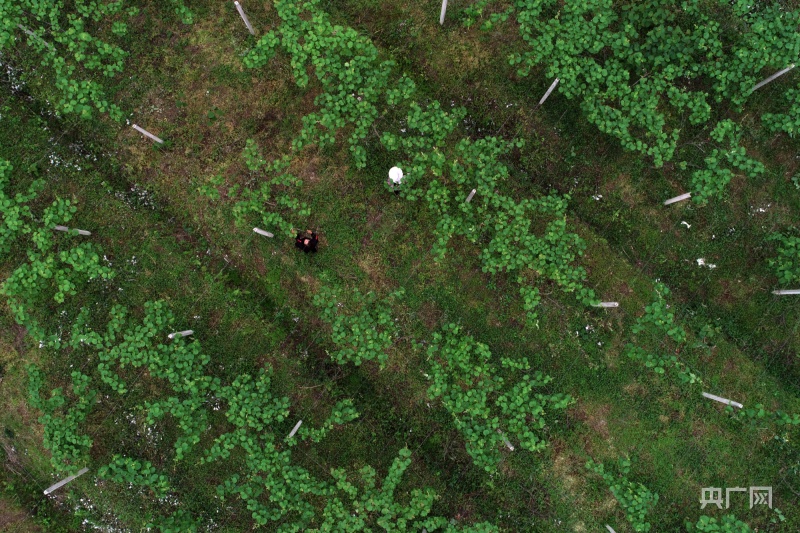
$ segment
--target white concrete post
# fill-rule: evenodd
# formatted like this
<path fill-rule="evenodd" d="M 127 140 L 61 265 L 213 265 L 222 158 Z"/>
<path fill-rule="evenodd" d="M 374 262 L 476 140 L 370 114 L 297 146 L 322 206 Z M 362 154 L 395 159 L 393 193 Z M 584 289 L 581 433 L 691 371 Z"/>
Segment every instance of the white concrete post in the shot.
<path fill-rule="evenodd" d="M 294 436 L 299 429 L 302 423 L 302 420 L 300 420 L 294 427 L 288 436 L 288 438 L 290 438 Z"/>
<path fill-rule="evenodd" d="M 788 72 L 796 66 L 793 64 L 788 67 L 770 76 L 761 82 L 754 86 L 751 92 L 756 90 Z"/>
<path fill-rule="evenodd" d="M 559 78 L 556 78 L 554 82 L 553 82 L 539 102 L 539 105 L 542 105 L 556 87 L 559 82 Z"/>
<path fill-rule="evenodd" d="M 152 134 L 135 124 L 133 124 L 133 128 L 156 142 L 161 143 L 165 142 L 164 141 L 158 137 Z"/>
<path fill-rule="evenodd" d="M 734 406 L 739 408 L 743 408 L 743 404 L 730 400 L 714 395 L 704 392 L 701 394 L 705 397 L 725 404 Z"/>
<path fill-rule="evenodd" d="M 68 227 L 58 225 L 53 228 L 55 230 L 62 231 L 66 232 L 70 230 Z M 89 231 L 77 229 L 79 235 L 87 236 L 90 236 L 91 234 Z"/>
<path fill-rule="evenodd" d="M 614 308 L 619 307 L 619 303 L 617 302 L 600 302 L 599 304 L 595 305 L 595 307 L 608 308 Z"/>
<path fill-rule="evenodd" d="M 183 337 L 188 336 L 193 334 L 193 330 L 186 330 L 182 331 L 169 334 L 168 337 L 169 339 L 173 339 L 178 336 L 182 336 Z"/>
<path fill-rule="evenodd" d="M 250 22 L 238 1 L 235 1 L 234 3 L 241 17 L 249 31 L 252 35 L 256 35 L 255 34 L 254 30 Z"/>
<path fill-rule="evenodd" d="M 779 295 L 800 295 L 800 290 L 776 290 L 771 292 L 774 294 Z"/>
<path fill-rule="evenodd" d="M 664 202 L 664 205 L 668 205 L 674 203 L 688 199 L 691 197 L 691 193 L 686 193 L 670 199 L 669 199 Z"/>
<path fill-rule="evenodd" d="M 49 495 L 49 494 L 83 474 L 88 472 L 88 468 L 84 468 L 74 475 L 68 477 L 49 487 L 43 491 L 45 495 Z"/>

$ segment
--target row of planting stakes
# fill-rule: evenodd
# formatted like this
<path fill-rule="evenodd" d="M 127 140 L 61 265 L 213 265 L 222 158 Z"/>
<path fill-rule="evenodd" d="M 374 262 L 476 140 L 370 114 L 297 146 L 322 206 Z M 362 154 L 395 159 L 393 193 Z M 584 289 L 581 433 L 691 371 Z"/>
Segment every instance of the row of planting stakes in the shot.
<path fill-rule="evenodd" d="M 135 124 L 133 124 L 133 128 L 147 137 L 158 143 L 163 143 L 164 141 L 158 137 L 150 133 L 146 130 L 142 128 Z"/>
<path fill-rule="evenodd" d="M 796 290 L 792 289 L 794 290 L 777 290 L 771 291 L 774 293 L 772 294 L 781 295 L 800 295 L 800 290 Z"/>
<path fill-rule="evenodd" d="M 440 17 L 440 25 L 443 25 L 447 6 L 447 0 L 443 0 Z"/>
<path fill-rule="evenodd" d="M 183 331 L 177 332 L 169 334 L 168 337 L 169 339 L 173 339 L 178 336 L 184 337 L 187 336 L 194 334 L 193 330 L 185 330 Z"/>
<path fill-rule="evenodd" d="M 257 228 L 253 228 L 253 231 L 258 234 L 271 238 L 275 236 L 271 233 L 261 229 Z"/>
<path fill-rule="evenodd" d="M 472 189 L 472 190 L 466 199 L 466 203 L 469 203 L 472 199 L 476 193 L 476 189 Z"/>
<path fill-rule="evenodd" d="M 84 468 L 78 472 L 74 475 L 68 477 L 49 487 L 43 491 L 44 495 L 48 495 L 59 488 L 85 473 L 90 469 Z"/>
<path fill-rule="evenodd" d="M 58 225 L 53 228 L 53 229 L 58 231 L 62 231 L 66 232 L 71 230 L 69 228 L 65 226 Z M 92 234 L 88 231 L 79 229 L 77 231 L 79 235 L 88 236 Z"/>
<path fill-rule="evenodd" d="M 593 307 L 608 308 L 615 308 L 619 307 L 619 302 L 601 302 L 597 304 Z"/>
<path fill-rule="evenodd" d="M 251 34 L 256 35 L 253 28 L 243 9 L 237 0 L 234 3 L 241 17 L 248 29 Z"/>
<path fill-rule="evenodd" d="M 707 398 L 722 403 L 740 408 L 744 408 L 742 404 L 728 399 L 704 392 L 701 395 Z"/>
<path fill-rule="evenodd" d="M 288 438 L 292 438 L 296 433 L 299 429 L 302 423 L 302 420 L 300 420 L 294 427 L 288 436 Z"/>
<path fill-rule="evenodd" d="M 554 82 L 553 82 L 539 102 L 539 105 L 542 105 L 550 95 L 556 87 L 560 81 L 557 77 Z"/>
<path fill-rule="evenodd" d="M 691 193 L 686 193 L 670 199 L 669 199 L 664 202 L 664 205 L 668 205 L 691 198 Z"/>
<path fill-rule="evenodd" d="M 775 79 L 785 74 L 795 68 L 796 64 L 791 64 L 790 66 L 778 72 L 767 78 L 753 87 L 750 92 L 752 92 L 769 83 Z"/>

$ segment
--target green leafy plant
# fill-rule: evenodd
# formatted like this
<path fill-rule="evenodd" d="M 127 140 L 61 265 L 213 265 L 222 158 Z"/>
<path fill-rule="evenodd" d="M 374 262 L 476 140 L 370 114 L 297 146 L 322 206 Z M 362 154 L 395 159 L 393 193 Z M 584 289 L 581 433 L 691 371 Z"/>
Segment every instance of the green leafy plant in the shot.
<path fill-rule="evenodd" d="M 709 156 L 705 158 L 706 168 L 692 173 L 692 182 L 694 190 L 693 201 L 703 203 L 712 197 L 721 198 L 723 192 L 733 176 L 732 170 L 720 166 L 725 161 L 731 166 L 744 171 L 748 177 L 753 178 L 764 173 L 765 169 L 763 164 L 747 157 L 745 148 L 740 145 L 741 131 L 739 127 L 728 119 L 719 122 L 710 135 L 715 140 L 719 143 L 728 142 L 727 148 L 719 149 L 713 149 Z"/>
<path fill-rule="evenodd" d="M 519 446 L 533 452 L 541 451 L 547 445 L 539 434 L 546 426 L 545 416 L 549 410 L 565 409 L 574 400 L 567 395 L 534 393 L 534 389 L 539 389 L 553 380 L 539 371 L 529 375 L 530 367 L 526 359 L 515 361 L 505 358 L 501 359 L 501 366 L 522 377 L 515 383 L 506 385 L 506 381 L 491 365 L 491 354 L 487 346 L 464 334 L 459 326 L 447 324 L 441 334 L 436 332 L 427 353 L 431 363 L 430 378 L 432 382 L 427 395 L 432 399 L 441 399 L 444 406 L 454 417 L 455 425 L 466 441 L 466 447 L 475 464 L 488 472 L 495 472 L 501 458 L 499 449 L 505 442 L 506 436 L 519 441 Z"/>
<path fill-rule="evenodd" d="M 66 224 L 77 209 L 70 201 L 58 198 L 42 213 L 40 221 L 23 222 L 18 218 L 14 224 L 20 234 L 29 234 L 33 246 L 27 250 L 27 261 L 18 266 L 0 287 L 0 293 L 8 297 L 8 304 L 17 323 L 27 328 L 29 332 L 40 340 L 44 340 L 45 334 L 36 317 L 38 309 L 47 308 L 48 301 L 63 303 L 67 297 L 76 295 L 79 287 L 94 279 L 111 279 L 115 275 L 110 268 L 101 264 L 99 255 L 92 244 L 84 242 L 71 247 L 64 246 L 78 234 L 74 229 L 67 234 L 55 235 L 54 226 Z M 24 217 L 30 216 L 30 210 L 20 208 L 16 212 Z"/>
<path fill-rule="evenodd" d="M 739 520 L 733 515 L 725 515 L 720 519 L 707 516 L 701 516 L 698 521 L 694 524 L 690 522 L 686 522 L 687 531 L 691 533 L 697 532 L 710 533 L 752 533 L 752 529 L 745 523 Z"/>
<path fill-rule="evenodd" d="M 180 18 L 183 23 L 188 25 L 193 24 L 194 20 L 194 13 L 184 4 L 183 0 L 170 0 L 174 7 L 174 11 Z"/>
<path fill-rule="evenodd" d="M 381 368 L 385 367 L 388 356 L 386 352 L 398 336 L 397 327 L 391 316 L 391 303 L 403 296 L 405 290 L 399 289 L 379 301 L 374 292 L 363 295 L 357 288 L 348 293 L 347 303 L 344 301 L 342 288 L 323 286 L 313 299 L 314 305 L 322 310 L 320 318 L 332 326 L 332 340 L 338 349 L 330 354 L 332 359 L 341 364 L 352 361 L 357 367 L 365 361 L 377 360 Z"/>
<path fill-rule="evenodd" d="M 673 351 L 677 354 L 687 343 L 687 334 L 683 327 L 676 323 L 674 313 L 670 310 L 665 298 L 671 293 L 664 284 L 657 282 L 654 288 L 655 302 L 645 307 L 645 312 L 636 322 L 632 328 L 632 332 L 635 336 L 633 342 L 627 344 L 625 348 L 625 354 L 630 358 L 641 362 L 658 374 L 665 374 L 667 369 L 673 370 L 682 383 L 691 385 L 696 384 L 702 384 L 702 379 L 675 355 L 666 355 L 669 351 L 668 345 L 673 344 L 679 346 Z M 694 345 L 699 349 L 705 345 Z"/>
<path fill-rule="evenodd" d="M 197 532 L 199 528 L 199 524 L 198 520 L 185 510 L 179 510 L 166 517 L 159 517 L 149 522 L 146 527 L 156 528 L 163 533 L 193 533 Z"/>
<path fill-rule="evenodd" d="M 306 87 L 309 82 L 306 66 L 312 66 L 323 91 L 314 100 L 319 110 L 303 117 L 303 130 L 293 142 L 293 148 L 298 151 L 315 142 L 321 148 L 332 145 L 337 131 L 349 125 L 353 126 L 348 142 L 357 169 L 366 166 L 366 151 L 360 144 L 378 115 L 377 103 L 388 87 L 389 76 L 395 63 L 391 61 L 379 62 L 377 49 L 370 40 L 351 28 L 332 24 L 328 15 L 321 9 L 319 0 L 310 0 L 299 2 L 281 0 L 274 3 L 275 9 L 282 22 L 278 28 L 264 35 L 244 58 L 245 67 L 256 68 L 265 65 L 275 54 L 279 45 L 289 57 L 296 82 L 299 87 Z"/>
<path fill-rule="evenodd" d="M 114 455 L 111 462 L 107 465 L 103 466 L 98 469 L 98 476 L 102 478 L 111 480 L 118 483 L 122 483 L 151 488 L 156 496 L 162 498 L 170 492 L 170 485 L 167 476 L 158 473 L 152 463 L 118 455 Z"/>
<path fill-rule="evenodd" d="M 44 186 L 44 180 L 38 179 L 32 182 L 26 192 L 18 192 L 11 197 L 7 190 L 12 176 L 13 167 L 10 162 L 0 159 L 0 215 L 2 219 L 0 226 L 0 256 L 4 256 L 10 252 L 12 243 L 22 234 L 27 234 L 31 232 L 30 221 L 34 218 L 27 204 L 34 199 Z"/>
<path fill-rule="evenodd" d="M 399 195 L 413 201 L 424 196 L 430 209 L 438 218 L 433 249 L 435 259 L 442 260 L 452 237 L 459 234 L 473 243 L 482 245 L 481 258 L 483 272 L 516 272 L 529 324 L 535 324 L 537 317 L 535 309 L 539 302 L 539 290 L 530 286 L 531 277 L 543 277 L 556 283 L 566 292 L 572 292 L 583 304 L 592 305 L 597 301 L 593 291 L 582 284 L 586 274 L 585 269 L 573 263 L 583 254 L 585 243 L 575 234 L 567 231 L 566 212 L 568 197 L 548 196 L 517 201 L 499 192 L 500 183 L 508 177 L 510 171 L 500 158 L 523 145 L 522 141 L 509 142 L 493 137 L 476 140 L 462 139 L 450 150 L 446 142 L 466 113 L 463 107 L 444 112 L 437 101 L 424 109 L 412 102 L 406 119 L 408 133 L 401 135 L 385 132 L 380 139 L 388 150 L 405 152 L 409 160 L 397 164 L 406 169 Z M 471 202 L 465 201 L 472 188 L 477 191 Z M 422 178 L 431 176 L 425 194 Z M 540 235 L 532 228 L 544 228 Z"/>
<path fill-rule="evenodd" d="M 603 464 L 589 460 L 586 464 L 586 468 L 602 477 L 623 510 L 627 519 L 634 531 L 639 532 L 649 532 L 652 524 L 646 521 L 646 517 L 655 506 L 660 495 L 650 492 L 643 484 L 630 482 L 626 477 L 630 472 L 631 461 L 626 458 L 620 458 L 618 465 L 619 472 L 617 477 L 606 471 Z"/>
<path fill-rule="evenodd" d="M 657 168 L 677 156 L 683 123 L 703 127 L 715 115 L 729 107 L 740 113 L 750 98 L 761 73 L 796 63 L 800 50 L 800 31 L 795 23 L 800 13 L 773 1 L 755 8 L 745 2 L 716 2 L 652 0 L 630 3 L 595 0 L 576 2 L 513 0 L 505 11 L 490 14 L 482 27 L 485 31 L 515 15 L 518 31 L 527 47 L 508 56 L 519 76 L 529 76 L 535 67 L 544 68 L 546 79 L 559 78 L 558 92 L 567 98 L 579 100 L 584 116 L 601 131 L 617 139 L 624 148 L 650 157 Z M 743 170 L 748 176 L 763 173 L 762 164 L 746 157 L 744 148 L 732 140 L 728 146 L 716 149 L 705 158 L 706 168 L 695 171 L 691 177 L 695 201 L 701 202 L 720 196 L 733 174 L 722 162 Z M 788 112 L 762 115 L 766 128 L 796 134 L 800 107 L 797 89 L 787 89 Z M 480 0 L 464 10 L 463 25 L 470 26 L 483 16 L 490 0 Z"/>
<path fill-rule="evenodd" d="M 800 131 L 800 89 L 792 88 L 785 92 L 785 99 L 788 103 L 788 109 L 783 113 L 765 113 L 762 117 L 762 122 L 765 128 L 774 132 L 781 131 L 786 133 L 793 139 Z"/>
<path fill-rule="evenodd" d="M 500 531 L 489 523 L 484 523 L 465 528 L 454 528 L 445 518 L 429 516 L 433 504 L 437 498 L 432 489 L 415 489 L 411 491 L 409 501 L 403 504 L 397 500 L 396 492 L 405 471 L 411 463 L 411 451 L 404 447 L 393 462 L 379 489 L 376 485 L 376 470 L 370 466 L 365 466 L 359 471 L 360 479 L 358 484 L 348 481 L 345 469 L 332 469 L 331 474 L 335 481 L 336 494 L 327 499 L 319 527 L 309 530 L 314 532 L 329 531 L 333 530 L 351 533 L 372 530 L 370 526 L 375 525 L 386 531 L 407 531 L 412 530 L 478 532 L 486 533 Z"/>
<path fill-rule="evenodd" d="M 75 399 L 70 406 L 65 408 L 67 400 L 61 387 L 51 390 L 51 396 L 46 400 L 41 400 L 40 391 L 45 382 L 44 376 L 39 368 L 30 364 L 27 369 L 29 378 L 29 394 L 31 405 L 43 412 L 38 421 L 44 426 L 44 445 L 51 453 L 51 465 L 59 472 L 76 473 L 88 460 L 88 451 L 92 444 L 92 438 L 80 432 L 80 426 L 95 405 L 97 392 L 89 388 L 91 377 L 76 371 L 71 373 L 72 383 L 72 394 Z"/>
<path fill-rule="evenodd" d="M 282 213 L 288 212 L 297 217 L 309 217 L 310 209 L 291 195 L 292 189 L 298 189 L 303 185 L 301 180 L 286 172 L 291 162 L 288 155 L 269 164 L 262 157 L 254 140 L 248 138 L 243 156 L 248 169 L 257 176 L 269 176 L 268 180 L 261 180 L 259 190 L 243 189 L 240 193 L 237 186 L 231 187 L 227 195 L 233 199 L 240 198 L 232 209 L 237 225 L 244 227 L 249 225 L 252 215 L 257 215 L 259 224 L 267 228 L 278 228 L 284 235 L 291 236 L 295 225 L 288 221 Z M 211 183 L 220 184 L 220 179 Z"/>
<path fill-rule="evenodd" d="M 779 283 L 784 284 L 794 283 L 800 281 L 800 237 L 793 236 L 779 233 L 774 233 L 767 238 L 768 241 L 776 242 L 778 246 L 776 257 L 768 259 L 768 263 L 778 277 Z"/>
<path fill-rule="evenodd" d="M 122 35 L 126 31 L 121 20 L 123 2 L 80 2 L 75 10 L 66 8 L 62 2 L 43 3 L 37 0 L 22 0 L 18 2 L 5 2 L 0 8 L 0 51 L 19 42 L 26 42 L 27 50 L 38 56 L 41 69 L 36 69 L 37 75 L 44 71 L 53 82 L 47 90 L 54 90 L 53 102 L 57 111 L 64 114 L 76 114 L 85 119 L 91 118 L 94 110 L 105 113 L 118 122 L 123 121 L 123 113 L 117 105 L 110 103 L 104 84 L 93 79 L 92 73 L 97 72 L 109 79 L 122 71 L 124 60 L 129 54 L 119 47 L 103 40 L 88 30 L 101 19 L 112 28 L 111 35 Z M 84 79 L 77 79 L 76 74 L 82 70 Z M 33 22 L 35 26 L 29 29 L 24 26 Z"/>

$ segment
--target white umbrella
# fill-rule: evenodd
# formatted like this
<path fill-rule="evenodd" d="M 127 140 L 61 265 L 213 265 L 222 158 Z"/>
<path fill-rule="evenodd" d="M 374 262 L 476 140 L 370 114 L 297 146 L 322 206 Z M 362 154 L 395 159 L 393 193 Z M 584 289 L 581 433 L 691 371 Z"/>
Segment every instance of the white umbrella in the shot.
<path fill-rule="evenodd" d="M 392 167 L 389 172 L 389 179 L 395 184 L 400 184 L 403 177 L 403 171 L 398 167 Z"/>

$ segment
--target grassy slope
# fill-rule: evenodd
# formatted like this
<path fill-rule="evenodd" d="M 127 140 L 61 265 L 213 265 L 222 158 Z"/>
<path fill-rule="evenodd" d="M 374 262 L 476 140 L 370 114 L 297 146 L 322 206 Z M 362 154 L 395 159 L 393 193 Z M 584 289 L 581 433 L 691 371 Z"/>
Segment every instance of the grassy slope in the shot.
<path fill-rule="evenodd" d="M 412 207 L 406 216 L 398 216 L 399 207 L 395 206 L 391 199 L 383 197 L 379 180 L 371 177 L 380 172 L 385 165 L 375 164 L 368 168 L 367 176 L 351 173 L 343 181 L 342 174 L 347 171 L 336 167 L 336 156 L 326 166 L 319 168 L 319 161 L 325 158 L 317 154 L 310 154 L 306 161 L 298 162 L 298 167 L 304 171 L 307 185 L 306 196 L 314 208 L 316 218 L 312 222 L 321 226 L 329 242 L 325 253 L 315 259 L 315 267 L 321 270 L 335 268 L 338 276 L 344 279 L 351 279 L 359 274 L 352 273 L 353 263 L 342 261 L 343 257 L 352 256 L 368 279 L 361 282 L 372 288 L 385 288 L 388 279 L 404 280 L 404 271 L 396 272 L 391 267 L 399 261 L 395 257 L 404 252 L 412 257 L 404 261 L 412 265 L 415 261 L 414 255 L 427 248 L 424 236 L 432 225 L 424 223 L 425 214 L 417 211 Z M 286 71 L 280 62 L 274 62 L 263 74 L 250 81 L 251 85 L 244 85 L 238 90 L 230 86 L 241 82 L 235 74 L 229 72 L 227 81 L 209 75 L 206 110 L 210 104 L 222 109 L 223 117 L 229 117 L 223 130 L 222 125 L 209 128 L 197 123 L 203 121 L 203 107 L 197 110 L 187 109 L 187 113 L 175 122 L 187 125 L 182 128 L 173 130 L 182 138 L 215 137 L 226 135 L 227 145 L 242 146 L 246 136 L 255 136 L 261 141 L 260 145 L 269 148 L 287 146 L 287 139 L 281 139 L 281 133 L 287 133 L 282 128 L 286 122 L 299 118 L 300 114 L 307 111 L 308 95 L 301 100 L 290 84 L 281 92 L 272 87 L 275 92 L 265 93 L 260 89 L 266 82 L 265 77 L 275 83 L 286 82 L 281 74 Z M 435 281 L 439 288 L 429 297 L 417 297 L 419 302 L 417 311 L 440 316 L 445 315 L 450 319 L 461 317 L 480 339 L 490 343 L 497 353 L 509 353 L 516 348 L 517 353 L 532 349 L 533 353 L 540 352 L 545 345 L 550 344 L 555 348 L 568 353 L 575 359 L 582 350 L 576 346 L 569 348 L 558 346 L 564 344 L 565 328 L 550 328 L 543 326 L 542 331 L 549 331 L 552 336 L 549 343 L 544 343 L 541 338 L 524 348 L 518 346 L 513 349 L 507 338 L 509 329 L 501 327 L 504 318 L 510 322 L 514 313 L 493 308 L 503 305 L 492 305 L 492 295 L 484 289 L 489 280 L 478 274 L 474 261 L 472 265 L 459 265 L 458 269 L 461 273 L 459 279 L 448 282 L 443 279 L 443 274 L 457 270 L 450 265 L 443 265 L 441 269 L 423 269 L 421 276 Z M 185 193 L 181 195 L 174 183 L 187 183 L 191 179 L 199 180 L 198 176 L 207 175 L 210 168 L 222 168 L 216 160 L 218 155 L 212 146 L 191 159 L 176 165 L 174 152 L 162 161 L 146 161 L 159 166 L 160 170 L 154 172 L 144 165 L 141 172 L 163 176 L 151 182 L 160 191 L 169 196 L 179 212 L 197 213 L 200 209 L 192 207 L 194 195 Z M 258 129 L 252 129 L 252 117 L 243 117 L 236 111 L 243 110 L 258 115 L 268 99 L 274 102 L 274 106 L 283 112 L 275 111 L 276 116 L 265 113 L 266 118 L 278 123 L 270 130 L 270 136 L 258 135 Z M 748 360 L 729 346 L 718 347 L 718 352 L 731 354 L 738 359 L 736 363 L 743 371 L 741 375 L 728 372 L 725 376 L 726 383 L 737 384 L 737 393 L 748 396 L 746 401 L 752 401 L 756 396 L 756 390 L 751 391 L 744 387 L 744 369 Z M 624 269 L 616 264 L 624 263 L 621 257 L 615 255 L 599 241 L 588 255 L 590 264 L 598 264 L 597 269 L 606 268 L 612 271 Z M 605 390 L 590 401 L 599 405 L 587 411 L 610 412 L 610 406 L 621 394 L 602 379 L 596 379 Z M 195 46 L 212 50 L 209 56 L 195 59 L 197 64 L 209 64 L 222 42 L 215 46 L 205 42 L 204 48 L 200 43 L 201 39 L 227 34 L 207 30 L 201 26 L 193 30 L 191 39 L 197 40 Z M 600 426 L 609 426 L 614 423 L 605 418 L 615 420 L 620 426 L 631 427 L 630 420 L 639 409 L 639 404 L 628 401 L 626 410 L 629 414 L 618 413 L 601 416 Z M 564 374 L 559 376 L 563 380 L 569 377 L 573 388 L 566 388 L 580 398 L 593 395 L 581 394 L 585 378 L 575 378 L 579 358 Z M 682 480 L 673 477 L 668 468 L 661 471 L 663 477 L 671 480 L 673 495 L 685 494 Z M 613 294 L 625 289 L 625 285 L 632 284 L 633 275 L 617 277 L 617 283 L 609 284 L 609 293 Z M 675 458 L 691 457 L 693 461 L 697 454 L 686 454 L 681 446 L 673 447 L 665 446 L 665 450 L 660 452 Z M 221 19 L 234 26 L 229 31 L 236 32 L 238 21 L 228 13 L 221 10 L 213 20 Z M 632 449 L 650 438 L 642 440 L 642 435 L 628 432 L 629 444 L 622 449 Z M 638 292 L 638 301 L 632 299 L 641 308 L 649 296 L 649 289 L 645 282 Z M 457 289 L 470 277 L 476 280 L 476 293 Z M 681 435 L 690 435 L 691 431 L 670 427 L 668 431 L 674 441 Z M 720 467 L 710 463 L 698 478 L 709 478 Z M 435 38 L 427 34 L 419 36 L 419 42 L 426 41 L 430 43 L 429 50 L 437 49 Z M 184 168 L 183 178 L 169 177 L 165 169 Z M 176 66 L 183 64 L 192 77 L 201 71 L 180 60 L 176 60 Z M 631 369 L 628 379 L 618 382 L 623 386 L 633 381 L 638 369 Z M 730 447 L 730 461 L 740 468 L 739 459 L 735 457 L 735 447 Z M 361 232 L 352 227 L 355 220 L 365 222 L 366 229 Z M 375 160 L 389 161 L 378 151 L 370 156 Z M 408 245 L 409 236 L 416 236 L 419 248 Z M 381 232 L 385 245 L 381 247 L 373 235 Z M 576 324 L 581 321 L 577 317 L 585 318 L 582 311 L 574 311 Z M 591 260 L 605 247 L 602 261 Z M 191 130 L 196 128 L 212 131 L 201 135 Z M 216 242 L 229 237 L 216 234 L 212 237 Z M 195 86 L 196 95 L 203 96 L 202 86 Z M 400 236 L 399 240 L 390 240 L 387 235 L 389 233 Z M 492 340 L 506 338 L 505 344 L 494 344 Z M 241 168 L 241 163 L 232 160 L 230 167 Z M 661 466 L 674 464 L 659 457 Z M 231 249 L 235 254 L 240 245 L 233 242 Z M 586 227 L 586 236 L 592 241 L 592 232 Z M 410 293 L 409 305 L 413 307 L 414 293 Z M 714 374 L 710 365 L 704 369 L 707 374 Z M 175 123 L 168 125 L 162 122 L 164 128 L 175 128 Z M 472 316 L 464 311 L 475 308 L 475 312 Z M 697 443 L 689 443 L 682 446 L 694 448 Z M 464 80 L 457 78 L 450 83 L 454 85 Z M 662 430 L 657 423 L 650 431 Z M 433 93 L 437 97 L 446 101 L 443 94 Z M 255 97 L 255 101 L 247 102 L 248 95 Z M 365 198 L 364 191 L 371 192 L 369 199 Z M 676 419 L 687 415 L 679 411 Z M 690 507 L 684 506 L 685 512 L 691 514 Z M 225 106 L 225 94 L 231 99 Z M 195 214 L 193 218 L 198 221 L 202 216 Z M 690 459 L 685 466 L 692 470 Z M 191 118 L 192 110 L 195 114 L 194 125 Z M 689 428 L 698 421 L 689 421 Z M 140 148 L 132 148 L 136 152 L 142 153 Z M 183 88 L 176 88 L 174 92 L 179 93 Z M 473 319 L 476 315 L 487 319 Z M 551 364 L 550 372 L 557 369 Z M 653 414 L 650 419 L 656 419 L 658 415 Z M 441 83 L 441 79 L 436 78 L 435 83 Z M 296 260 L 304 263 L 304 257 Z M 368 241 L 369 246 L 364 246 L 364 241 Z M 238 138 L 234 137 L 234 132 L 238 132 Z M 695 481 L 697 488 L 702 484 Z M 271 153 L 281 153 L 279 149 Z M 423 301 L 428 307 L 423 309 Z M 228 40 L 227 36 L 218 38 Z M 259 16 L 257 11 L 252 17 Z M 363 22 L 364 17 L 357 19 Z M 547 357 L 541 362 L 545 364 Z M 271 249 L 271 245 L 264 244 Z"/>
<path fill-rule="evenodd" d="M 281 154 L 312 98 L 293 88 L 280 64 L 256 73 L 242 72 L 232 50 L 244 43 L 230 36 L 242 33 L 235 12 L 216 6 L 182 37 L 172 38 L 175 53 L 156 68 L 141 68 L 136 88 L 163 87 L 143 93 L 135 120 L 157 133 L 164 132 L 175 144 L 166 152 L 155 152 L 132 130 L 123 130 L 119 143 L 130 151 L 122 159 L 129 183 L 147 184 L 174 223 L 197 229 L 220 255 L 233 259 L 233 284 L 249 286 L 256 298 L 281 294 L 307 317 L 312 315 L 307 298 L 325 270 L 355 286 L 382 291 L 403 284 L 410 295 L 398 313 L 406 330 L 423 339 L 443 321 L 463 321 L 477 338 L 491 345 L 494 355 L 526 355 L 555 377 L 556 390 L 569 391 L 580 400 L 560 428 L 553 428 L 552 446 L 540 468 L 522 454 L 508 456 L 508 479 L 496 482 L 496 489 L 484 489 L 452 431 L 430 432 L 431 418 L 443 429 L 449 425 L 442 413 L 431 417 L 424 401 L 419 356 L 402 344 L 392 356 L 393 371 L 380 373 L 368 366 L 356 372 L 324 363 L 324 336 L 317 340 L 318 324 L 308 318 L 298 327 L 310 341 L 305 367 L 321 379 L 333 377 L 336 389 L 354 393 L 365 416 L 355 425 L 358 438 L 348 443 L 349 465 L 375 456 L 369 441 L 385 442 L 404 437 L 421 452 L 415 470 L 421 480 L 442 471 L 437 488 L 449 491 L 441 506 L 470 520 L 505 515 L 498 523 L 547 531 L 554 520 L 569 520 L 576 530 L 623 519 L 594 480 L 587 486 L 582 464 L 587 454 L 604 461 L 628 450 L 641 457 L 632 476 L 663 496 L 654 521 L 668 528 L 677 527 L 684 516 L 696 517 L 699 486 L 775 478 L 777 467 L 749 446 L 755 436 L 730 425 L 706 403 L 683 397 L 677 388 L 660 385 L 639 368 L 618 357 L 632 319 L 621 312 L 585 311 L 554 294 L 544 300 L 539 331 L 522 330 L 513 324 L 521 309 L 515 297 L 502 297 L 507 283 L 482 275 L 468 243 L 439 266 L 428 263 L 425 254 L 432 222 L 424 211 L 385 195 L 380 185 L 389 158 L 374 145 L 368 172 L 352 173 L 343 154 L 307 154 L 296 164 L 307 184 L 305 195 L 324 234 L 323 251 L 311 261 L 284 244 L 265 242 L 233 228 L 224 208 L 218 210 L 200 201 L 192 187 L 216 173 L 223 173 L 231 184 L 242 176 L 239 154 L 247 137 L 256 137 L 271 156 Z M 639 265 L 614 250 L 590 227 L 575 223 L 589 243 L 590 284 L 602 295 L 618 295 L 624 309 L 641 309 L 650 299 L 650 283 Z M 723 374 L 720 390 L 736 390 L 744 403 L 766 400 L 773 386 L 780 392 L 775 404 L 791 411 L 798 402 L 733 346 L 719 341 L 714 357 L 699 367 L 706 376 Z M 455 88 L 462 80 L 441 70 L 430 86 L 442 85 L 433 97 L 458 99 Z M 417 42 L 428 41 L 442 65 L 451 49 L 438 47 L 433 28 Z M 206 113 L 216 106 L 224 118 L 211 122 Z M 264 24 L 270 15 L 254 10 L 250 17 Z M 533 150 L 549 150 L 551 139 L 543 139 Z M 478 119 L 488 116 L 480 103 L 473 110 Z M 476 55 L 465 43 L 464 62 Z M 588 322 L 596 332 L 577 334 Z M 740 451 L 746 449 L 752 460 L 744 461 Z M 201 243 L 188 241 L 187 246 L 199 250 Z M 734 367 L 722 374 L 724 360 Z M 602 341 L 608 350 L 595 347 Z"/>

